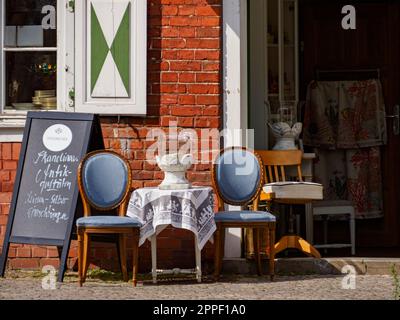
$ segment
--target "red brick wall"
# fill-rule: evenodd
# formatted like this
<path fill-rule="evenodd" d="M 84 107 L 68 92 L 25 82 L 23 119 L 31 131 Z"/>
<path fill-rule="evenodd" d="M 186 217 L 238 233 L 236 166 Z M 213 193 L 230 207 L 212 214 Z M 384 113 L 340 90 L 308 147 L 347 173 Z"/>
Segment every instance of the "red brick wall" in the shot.
<path fill-rule="evenodd" d="M 12 196 L 13 186 L 15 178 L 17 165 L 20 149 L 20 143 L 2 143 L 0 146 L 0 243 L 2 244 L 4 240 L 9 209 Z M 11 250 L 11 254 L 15 256 L 16 252 L 13 250 Z"/>
<path fill-rule="evenodd" d="M 129 159 L 133 175 L 133 182 L 135 187 L 154 186 L 160 183 L 164 175 L 154 166 L 145 161 L 145 152 L 150 143 L 145 140 L 148 130 L 155 127 L 167 128 L 170 121 L 176 121 L 179 128 L 220 128 L 222 124 L 221 95 L 221 65 L 222 47 L 221 28 L 222 0 L 148 0 L 148 115 L 144 118 L 122 117 L 119 122 L 115 117 L 102 118 L 102 130 L 106 148 L 116 150 Z M 169 228 L 160 235 L 158 243 L 159 249 L 158 256 L 161 267 L 194 267 L 193 236 L 190 232 Z M 15 143 L 1 143 L 0 148 L 0 245 L 3 242 L 20 146 Z M 9 254 L 9 268 L 35 268 L 48 264 L 58 265 L 58 254 L 56 248 L 24 245 L 12 245 Z M 113 245 L 96 244 L 92 250 L 95 265 L 106 268 L 116 268 L 118 260 L 116 256 L 116 251 Z M 210 164 L 199 164 L 187 175 L 194 184 L 210 185 Z M 150 245 L 146 243 L 140 250 L 140 270 L 145 272 L 150 270 Z M 75 266 L 76 257 L 76 243 L 72 242 L 70 254 L 69 267 Z M 208 244 L 203 252 L 203 261 L 212 261 L 213 248 Z"/>

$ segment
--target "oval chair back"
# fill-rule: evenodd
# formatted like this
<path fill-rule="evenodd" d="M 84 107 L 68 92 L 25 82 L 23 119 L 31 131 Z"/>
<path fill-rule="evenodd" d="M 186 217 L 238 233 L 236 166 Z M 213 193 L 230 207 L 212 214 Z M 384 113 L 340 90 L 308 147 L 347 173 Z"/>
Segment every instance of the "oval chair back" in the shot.
<path fill-rule="evenodd" d="M 249 204 L 254 201 L 257 201 L 262 187 L 264 183 L 264 169 L 261 158 L 256 154 L 245 148 L 239 147 L 223 149 L 215 161 L 212 172 L 212 176 L 217 195 L 225 203 L 238 206 L 244 206 Z"/>
<path fill-rule="evenodd" d="M 257 271 L 260 276 L 262 273 L 262 268 L 260 251 L 261 251 L 261 230 L 266 230 L 269 241 L 269 267 L 271 279 L 273 279 L 274 273 L 274 252 L 276 219 L 271 213 L 258 211 L 258 206 L 259 198 L 264 182 L 264 166 L 260 157 L 258 154 L 242 147 L 231 147 L 233 148 L 224 149 L 217 158 L 213 166 L 212 175 L 216 193 L 218 197 L 219 211 L 215 216 L 217 227 L 215 238 L 215 260 L 214 277 L 218 281 L 222 267 L 222 263 L 225 245 L 225 232 L 227 228 L 239 228 L 247 230 L 246 234 L 254 234 L 254 241 L 251 243 L 257 263 Z M 223 203 L 244 207 L 252 203 L 252 211 L 246 208 L 236 211 L 225 211 L 223 207 Z"/>
<path fill-rule="evenodd" d="M 90 152 L 81 162 L 78 171 L 78 181 L 85 208 L 85 215 L 90 212 L 89 205 L 101 211 L 108 211 L 120 207 L 119 213 L 122 217 L 125 214 L 123 205 L 129 193 L 131 184 L 131 173 L 129 164 L 126 159 L 114 152 L 106 150 Z"/>

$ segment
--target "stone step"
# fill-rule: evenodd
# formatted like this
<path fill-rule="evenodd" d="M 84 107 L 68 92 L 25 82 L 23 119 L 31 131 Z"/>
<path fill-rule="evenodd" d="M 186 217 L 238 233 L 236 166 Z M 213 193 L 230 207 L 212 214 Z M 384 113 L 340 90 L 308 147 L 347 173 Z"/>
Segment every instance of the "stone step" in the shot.
<path fill-rule="evenodd" d="M 348 265 L 354 267 L 356 273 L 360 275 L 392 275 L 393 266 L 395 266 L 398 274 L 400 275 L 400 258 L 361 258 L 357 257 L 343 258 L 325 258 L 317 259 L 308 257 L 306 258 L 278 258 L 276 261 L 276 274 L 287 275 L 319 274 L 323 275 L 330 274 L 341 274 L 344 267 Z M 229 274 L 256 274 L 256 266 L 255 261 L 244 259 L 233 259 L 229 258 L 224 260 L 223 265 L 223 272 Z M 268 274 L 268 260 L 263 260 L 263 267 L 265 274 Z"/>

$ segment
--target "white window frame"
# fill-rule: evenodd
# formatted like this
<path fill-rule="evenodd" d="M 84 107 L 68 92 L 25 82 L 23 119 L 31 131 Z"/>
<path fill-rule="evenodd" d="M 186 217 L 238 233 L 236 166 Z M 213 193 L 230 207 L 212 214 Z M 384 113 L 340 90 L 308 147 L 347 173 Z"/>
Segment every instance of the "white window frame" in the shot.
<path fill-rule="evenodd" d="M 76 39 L 75 62 L 76 67 L 75 78 L 76 83 L 75 90 L 75 110 L 79 112 L 94 113 L 108 115 L 122 115 L 145 116 L 147 109 L 147 1 L 139 0 L 131 1 L 131 62 L 131 98 L 97 98 L 89 97 L 88 90 L 88 63 L 87 59 L 88 51 L 88 41 L 87 18 L 88 13 L 87 6 L 87 1 L 75 1 L 75 29 Z"/>
<path fill-rule="evenodd" d="M 68 42 L 71 43 L 69 38 L 73 37 L 73 33 L 67 33 L 68 28 L 65 28 L 67 24 L 73 23 L 73 15 L 68 10 L 64 0 L 57 0 L 57 47 L 39 47 L 17 48 L 4 48 L 5 5 L 5 1 L 1 2 L 0 13 L 0 127 L 17 127 L 21 125 L 21 119 L 24 126 L 27 111 L 5 110 L 6 102 L 6 90 L 5 67 L 5 52 L 23 52 L 36 51 L 57 52 L 57 110 L 64 111 L 72 111 L 69 107 L 71 104 L 68 100 L 67 83 L 71 81 L 71 76 L 66 74 L 74 71 L 70 68 L 66 68 L 68 62 L 73 68 L 73 64 L 68 57 L 68 51 L 66 47 Z"/>

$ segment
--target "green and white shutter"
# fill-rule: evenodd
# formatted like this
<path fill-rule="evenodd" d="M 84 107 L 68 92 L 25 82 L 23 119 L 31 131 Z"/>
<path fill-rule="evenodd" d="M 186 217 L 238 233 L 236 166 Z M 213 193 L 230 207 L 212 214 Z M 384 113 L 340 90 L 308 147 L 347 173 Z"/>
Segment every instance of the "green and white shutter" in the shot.
<path fill-rule="evenodd" d="M 144 115 L 146 111 L 146 73 L 147 51 L 146 47 L 147 36 L 147 1 L 141 0 L 88 0 L 78 2 L 76 6 L 76 84 L 76 107 L 77 111 L 105 114 L 121 114 Z"/>
<path fill-rule="evenodd" d="M 130 48 L 130 1 L 122 1 L 117 3 L 100 1 L 92 1 L 90 9 L 90 39 L 91 37 L 89 60 L 90 58 L 90 87 L 91 97 L 104 98 L 104 97 L 119 98 L 126 98 L 130 96 L 130 73 L 129 73 L 131 61 Z M 110 12 L 114 13 L 110 20 Z"/>

